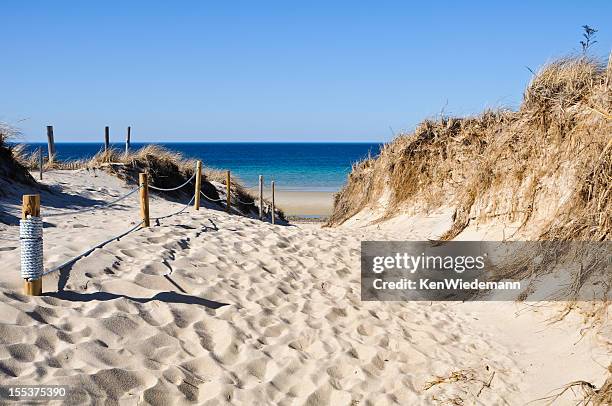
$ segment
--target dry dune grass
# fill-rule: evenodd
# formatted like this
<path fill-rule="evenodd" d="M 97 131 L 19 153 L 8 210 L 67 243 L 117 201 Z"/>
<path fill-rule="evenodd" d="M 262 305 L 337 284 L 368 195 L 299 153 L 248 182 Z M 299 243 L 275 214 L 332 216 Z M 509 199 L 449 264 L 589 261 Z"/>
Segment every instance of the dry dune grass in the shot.
<path fill-rule="evenodd" d="M 139 173 L 146 172 L 151 185 L 162 188 L 171 188 L 184 183 L 192 176 L 195 170 L 196 160 L 185 158 L 181 153 L 156 145 L 151 144 L 127 153 L 113 148 L 102 150 L 90 159 L 64 161 L 45 162 L 44 166 L 46 170 L 55 169 L 86 169 L 90 170 L 101 169 L 105 170 L 132 184 L 137 184 Z M 233 199 L 232 204 L 243 214 L 254 212 L 255 208 L 252 204 L 256 200 L 234 175 L 231 180 L 231 188 Z M 212 168 L 203 168 L 203 175 L 202 192 L 212 199 L 221 199 L 219 191 L 212 182 L 222 185 L 226 185 L 226 172 L 221 170 Z M 26 167 L 32 170 L 38 169 L 39 162 L 37 153 L 26 155 L 21 148 L 17 149 L 16 158 Z M 194 195 L 194 185 L 192 181 L 189 185 L 175 192 L 161 192 L 165 195 L 174 198 L 184 198 Z M 286 219 L 282 210 L 276 209 L 277 216 L 281 219 Z M 271 204 L 265 200 L 264 210 L 270 211 Z"/>
<path fill-rule="evenodd" d="M 383 148 L 378 158 L 365 160 L 354 167 L 346 186 L 336 197 L 334 211 L 327 225 L 337 226 L 367 207 L 383 212 L 377 221 L 384 221 L 407 210 L 420 215 L 443 206 L 454 208 L 453 224 L 441 236 L 441 240 L 452 240 L 472 222 L 479 225 L 495 222 L 510 222 L 518 225 L 522 235 L 534 240 L 555 241 L 609 241 L 612 236 L 612 123 L 608 112 L 612 111 L 612 62 L 606 66 L 598 61 L 584 57 L 560 59 L 544 67 L 533 79 L 525 91 L 523 103 L 518 111 L 486 111 L 479 116 L 463 118 L 442 117 L 436 120 L 424 120 L 412 134 L 403 134 Z M 529 253 L 519 253 L 513 262 L 498 270 L 497 278 L 520 278 L 549 272 L 557 265 L 562 245 L 549 244 L 542 254 L 546 260 L 535 269 Z M 585 281 L 606 269 L 599 244 L 583 244 L 580 251 L 571 253 L 585 259 L 583 267 L 563 294 L 576 298 Z M 608 292 L 611 284 L 610 275 L 603 275 L 608 281 Z"/>
<path fill-rule="evenodd" d="M 545 402 L 546 405 L 555 405 L 566 392 L 571 391 L 580 394 L 581 400 L 575 405 L 580 406 L 608 406 L 612 404 L 612 364 L 608 369 L 611 374 L 601 387 L 599 388 L 589 382 L 580 380 L 571 382 L 565 385 L 552 395 L 538 400 Z"/>
<path fill-rule="evenodd" d="M 334 211 L 327 225 L 333 226 L 341 224 L 366 206 L 375 207 L 387 193 L 388 200 L 382 220 L 392 217 L 405 207 L 420 207 L 424 211 L 452 203 L 456 209 L 453 226 L 443 235 L 442 239 L 453 239 L 473 220 L 482 222 L 499 217 L 521 222 L 522 227 L 528 227 L 533 219 L 544 220 L 544 225 L 535 230 L 535 237 L 550 239 L 609 240 L 612 227 L 612 209 L 610 191 L 612 172 L 611 110 L 612 66 L 584 57 L 562 59 L 546 66 L 535 76 L 525 91 L 523 103 L 518 111 L 487 111 L 476 117 L 461 118 L 443 117 L 422 122 L 413 134 L 403 134 L 383 148 L 378 158 L 366 160 L 355 165 L 346 185 L 336 197 Z"/>
<path fill-rule="evenodd" d="M 0 122 L 0 181 L 17 182 L 30 185 L 34 185 L 37 183 L 29 173 L 26 166 L 19 159 L 22 154 L 21 148 L 17 146 L 9 145 L 8 141 L 18 135 L 17 130 L 6 124 Z"/>

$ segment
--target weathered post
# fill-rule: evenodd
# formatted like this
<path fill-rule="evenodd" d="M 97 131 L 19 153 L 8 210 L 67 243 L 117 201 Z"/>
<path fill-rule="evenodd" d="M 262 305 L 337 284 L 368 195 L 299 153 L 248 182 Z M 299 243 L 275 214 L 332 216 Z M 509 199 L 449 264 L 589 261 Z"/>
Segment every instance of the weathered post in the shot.
<path fill-rule="evenodd" d="M 36 236 L 33 228 L 27 232 L 27 236 L 23 235 L 23 231 L 20 231 L 20 235 L 22 247 L 22 257 L 21 264 L 23 277 L 24 271 L 28 274 L 38 274 L 34 277 L 24 278 L 24 294 L 31 296 L 40 296 L 42 293 L 42 275 L 43 271 L 42 250 L 42 223 L 39 230 L 41 236 Z M 26 220 L 33 217 L 40 218 L 40 195 L 35 195 L 23 195 L 22 204 L 22 220 Z M 40 258 L 36 258 L 36 251 L 39 251 Z M 27 266 L 26 270 L 23 266 Z"/>
<path fill-rule="evenodd" d="M 39 177 L 41 181 L 43 178 L 43 164 L 44 166 L 43 157 L 42 147 L 39 147 L 38 154 L 39 152 Z"/>
<path fill-rule="evenodd" d="M 53 163 L 55 156 L 55 148 L 54 139 L 53 126 L 47 126 L 48 151 L 49 163 Z"/>
<path fill-rule="evenodd" d="M 195 199 L 194 204 L 195 210 L 199 210 L 200 206 L 200 199 L 201 185 L 202 163 L 199 159 L 196 164 L 195 190 Z"/>
<path fill-rule="evenodd" d="M 274 224 L 275 224 L 275 183 L 273 180 L 271 183 L 271 223 Z"/>
<path fill-rule="evenodd" d="M 259 219 L 262 220 L 263 218 L 263 175 L 259 175 Z"/>
<path fill-rule="evenodd" d="M 149 210 L 148 185 L 148 178 L 146 173 L 139 173 L 140 198 L 140 208 L 141 218 L 143 223 L 142 226 L 145 227 L 150 227 Z"/>
<path fill-rule="evenodd" d="M 131 138 L 131 126 L 128 126 L 127 129 L 126 141 L 125 148 L 125 153 L 127 154 L 129 153 Z"/>
<path fill-rule="evenodd" d="M 104 151 L 107 152 L 109 148 L 110 141 L 109 132 L 109 127 L 107 126 L 105 126 L 105 130 L 104 147 Z"/>
<path fill-rule="evenodd" d="M 231 175 L 230 170 L 227 170 L 226 173 L 226 210 L 229 214 L 231 210 Z"/>

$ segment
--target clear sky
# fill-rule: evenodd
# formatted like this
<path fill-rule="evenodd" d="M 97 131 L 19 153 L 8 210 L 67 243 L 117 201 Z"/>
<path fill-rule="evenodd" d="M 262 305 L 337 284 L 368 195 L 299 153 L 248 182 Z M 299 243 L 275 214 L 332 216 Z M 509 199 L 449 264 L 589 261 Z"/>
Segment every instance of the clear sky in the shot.
<path fill-rule="evenodd" d="M 531 75 L 525 66 L 535 69 L 556 57 L 578 51 L 583 23 L 599 29 L 593 54 L 606 58 L 612 47 L 612 1 L 563 1 L 547 1 L 419 2 L 397 1 L 218 1 L 214 2 L 6 1 L 0 6 L 2 47 L 0 55 L 0 119 L 21 128 L 25 141 L 45 140 L 45 125 L 54 124 L 57 141 L 102 141 L 104 125 L 111 126 L 111 141 L 123 141 L 126 126 L 132 125 L 134 141 L 385 141 L 391 139 L 391 131 L 410 130 L 422 119 L 444 112 L 457 115 L 476 113 L 487 107 L 516 107 Z"/>

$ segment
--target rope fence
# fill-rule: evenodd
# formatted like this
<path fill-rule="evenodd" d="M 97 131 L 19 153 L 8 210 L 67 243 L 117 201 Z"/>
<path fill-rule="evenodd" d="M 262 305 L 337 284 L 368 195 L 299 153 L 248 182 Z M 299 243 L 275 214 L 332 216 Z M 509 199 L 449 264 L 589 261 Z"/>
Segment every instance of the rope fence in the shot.
<path fill-rule="evenodd" d="M 99 205 L 95 205 L 91 207 L 77 210 L 73 210 L 68 212 L 59 212 L 45 213 L 44 217 L 54 217 L 61 216 L 78 214 L 97 210 L 107 208 L 116 204 L 132 195 L 137 192 L 142 188 L 139 187 L 134 189 L 126 194 L 110 202 L 103 204 Z"/>
<path fill-rule="evenodd" d="M 21 249 L 21 277 L 25 280 L 24 290 L 26 295 L 38 296 L 42 294 L 42 276 L 61 270 L 75 263 L 82 258 L 87 256 L 97 249 L 101 248 L 113 241 L 117 241 L 125 236 L 142 228 L 149 227 L 151 219 L 156 221 L 158 226 L 160 220 L 172 217 L 184 213 L 193 203 L 195 210 L 199 210 L 200 204 L 200 196 L 214 203 L 219 203 L 226 200 L 226 210 L 231 213 L 231 175 L 227 170 L 226 190 L 226 199 L 222 198 L 215 199 L 208 196 L 201 190 L 202 176 L 202 168 L 201 161 L 197 161 L 195 172 L 187 181 L 180 185 L 170 188 L 161 188 L 149 184 L 147 174 L 142 172 L 139 176 L 139 186 L 125 194 L 109 202 L 82 209 L 77 209 L 64 212 L 58 212 L 44 213 L 44 217 L 55 217 L 71 215 L 109 208 L 139 192 L 140 210 L 140 221 L 133 227 L 128 230 L 101 242 L 59 265 L 44 271 L 43 237 L 43 220 L 41 214 L 40 195 L 23 195 L 22 212 L 19 237 Z M 165 192 L 178 190 L 190 184 L 195 178 L 195 192 L 189 201 L 177 211 L 158 217 L 149 218 L 149 189 Z M 259 218 L 263 221 L 263 177 L 259 176 Z M 271 224 L 275 224 L 274 198 L 274 182 L 272 182 Z M 244 205 L 257 205 L 255 201 L 251 202 L 244 202 L 236 196 L 235 200 Z"/>
<path fill-rule="evenodd" d="M 224 200 L 223 198 L 214 199 L 208 196 L 201 191 L 200 190 L 201 195 L 207 199 L 208 200 L 212 202 L 220 202 Z"/>
<path fill-rule="evenodd" d="M 143 223 L 142 221 L 135 226 L 128 230 L 118 235 L 104 241 L 90 248 L 77 256 L 72 258 L 65 262 L 60 265 L 45 271 L 43 271 L 42 276 L 58 271 L 65 268 L 70 265 L 76 262 L 80 259 L 88 255 L 95 250 L 102 247 L 111 242 L 117 240 L 138 229 Z"/>
<path fill-rule="evenodd" d="M 159 191 L 174 191 L 179 189 L 189 184 L 196 176 L 197 171 L 194 171 L 193 175 L 186 182 L 181 185 L 171 188 L 162 188 L 151 185 L 148 185 L 149 188 L 152 189 Z"/>
<path fill-rule="evenodd" d="M 153 218 L 153 220 L 159 221 L 159 220 L 171 217 L 182 213 L 194 202 L 195 198 L 195 193 L 194 195 L 190 200 L 184 207 L 177 211 L 166 215 L 161 217 Z"/>
<path fill-rule="evenodd" d="M 236 196 L 236 200 L 240 203 L 244 205 L 254 205 L 256 204 L 255 201 L 249 202 L 245 202 L 241 200 L 237 197 Z"/>

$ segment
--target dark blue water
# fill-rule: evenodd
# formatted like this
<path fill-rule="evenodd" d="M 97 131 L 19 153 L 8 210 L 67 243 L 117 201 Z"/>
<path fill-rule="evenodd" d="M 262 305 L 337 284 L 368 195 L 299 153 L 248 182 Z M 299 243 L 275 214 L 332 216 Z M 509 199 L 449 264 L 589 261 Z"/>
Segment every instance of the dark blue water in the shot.
<path fill-rule="evenodd" d="M 345 183 L 352 164 L 368 156 L 369 152 L 373 156 L 378 155 L 380 144 L 366 143 L 155 143 L 169 149 L 181 152 L 186 157 L 200 159 L 205 166 L 221 169 L 229 169 L 249 187 L 255 187 L 258 182 L 258 175 L 263 175 L 266 185 L 273 179 L 279 189 L 321 191 L 337 191 Z M 61 160 L 87 158 L 91 157 L 101 150 L 102 145 L 95 143 L 57 143 L 56 148 L 57 157 Z M 41 146 L 46 153 L 46 144 L 30 144 L 26 147 L 31 151 Z M 131 149 L 137 149 L 147 144 L 133 143 Z M 124 145 L 115 144 L 114 147 L 122 150 Z"/>

